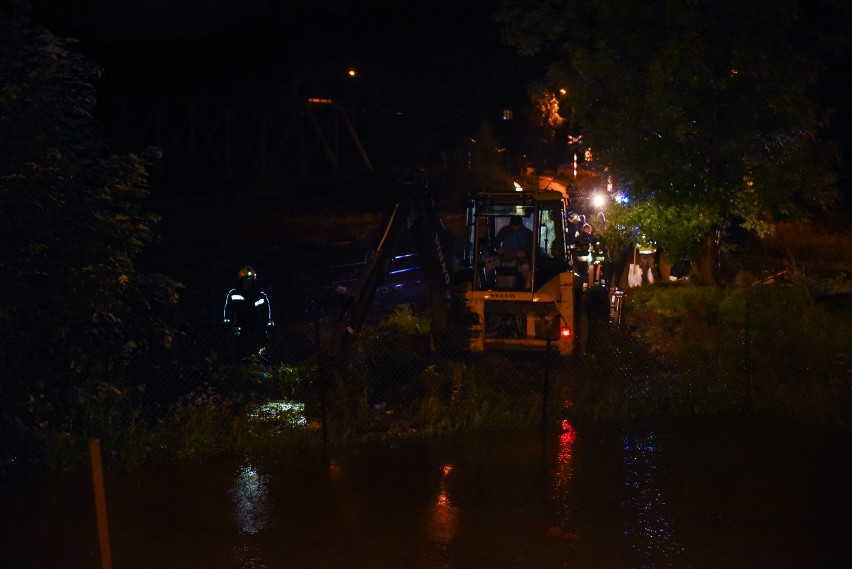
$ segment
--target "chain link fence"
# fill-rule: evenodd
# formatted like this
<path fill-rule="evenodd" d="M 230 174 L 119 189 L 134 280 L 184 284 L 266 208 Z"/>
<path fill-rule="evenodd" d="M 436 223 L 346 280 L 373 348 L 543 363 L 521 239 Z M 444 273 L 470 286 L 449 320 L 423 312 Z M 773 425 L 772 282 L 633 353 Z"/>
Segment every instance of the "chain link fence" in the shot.
<path fill-rule="evenodd" d="M 215 327 L 183 334 L 161 350 L 162 357 L 143 362 L 144 377 L 135 379 L 145 390 L 138 403 L 142 414 L 152 420 L 180 405 L 210 397 L 239 395 L 256 401 L 287 400 L 304 405 L 305 425 L 322 433 L 324 441 L 385 434 L 424 434 L 476 429 L 525 427 L 573 413 L 593 419 L 766 409 L 817 418 L 828 413 L 833 421 L 846 421 L 852 377 L 852 351 L 835 315 L 821 307 L 780 309 L 778 304 L 745 303 L 740 311 L 719 312 L 711 308 L 694 308 L 692 313 L 663 315 L 651 312 L 631 316 L 629 307 L 613 312 L 607 296 L 601 303 L 587 303 L 578 321 L 573 356 L 531 351 L 473 353 L 437 350 L 428 330 L 428 317 L 413 310 L 410 304 L 401 304 L 353 337 L 346 336 L 334 320 L 318 316 L 314 321 L 280 322 L 270 335 L 264 353 L 246 360 L 238 356 L 234 339 Z"/>
<path fill-rule="evenodd" d="M 623 311 L 612 312 L 612 297 L 602 295 L 603 302 L 586 302 L 576 324 L 574 353 L 566 357 L 552 351 L 497 351 L 481 353 L 438 349 L 429 331 L 428 315 L 409 302 L 389 305 L 356 336 L 345 336 L 335 316 L 337 305 L 327 299 L 307 299 L 296 312 L 311 318 L 279 318 L 262 351 L 242 358 L 235 338 L 214 324 L 188 326 L 132 364 L 123 385 L 89 381 L 80 391 L 81 411 L 68 436 L 30 443 L 30 454 L 42 463 L 61 463 L 66 439 L 103 438 L 107 457 L 118 462 L 144 461 L 151 453 L 187 455 L 186 444 L 223 451 L 247 448 L 259 434 L 290 444 L 333 444 L 390 436 L 428 436 L 456 432 L 534 428 L 558 423 L 562 419 L 591 421 L 754 411 L 849 427 L 852 404 L 852 351 L 845 328 L 849 310 L 848 299 L 838 306 L 827 303 L 789 303 L 769 295 L 726 307 L 700 302 L 651 311 L 631 290 L 621 297 Z M 166 447 L 183 437 L 178 452 Z M 164 443 L 162 432 L 174 438 Z"/>

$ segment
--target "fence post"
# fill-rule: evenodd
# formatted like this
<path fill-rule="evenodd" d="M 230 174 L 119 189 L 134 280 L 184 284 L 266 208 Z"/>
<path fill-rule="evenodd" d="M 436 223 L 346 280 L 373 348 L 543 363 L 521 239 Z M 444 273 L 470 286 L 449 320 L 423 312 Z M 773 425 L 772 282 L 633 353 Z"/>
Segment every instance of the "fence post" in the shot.
<path fill-rule="evenodd" d="M 100 439 L 90 439 L 89 444 L 92 474 L 95 501 L 102 569 L 111 569 L 112 565 L 109 537 L 107 512 L 100 444 Z"/>
<path fill-rule="evenodd" d="M 745 307 L 745 362 L 746 384 L 746 400 L 745 405 L 747 413 L 751 411 L 752 403 L 752 381 L 751 342 L 750 338 L 751 334 L 751 308 L 750 303 L 746 302 Z"/>
<path fill-rule="evenodd" d="M 549 354 L 551 342 L 549 327 L 546 339 L 546 343 L 544 353 L 544 368 L 542 394 L 542 412 L 541 419 L 542 429 L 546 426 L 548 416 L 549 396 Z"/>
<path fill-rule="evenodd" d="M 320 416 L 323 446 L 327 446 L 328 441 L 327 426 L 327 403 L 326 392 L 328 380 L 327 376 L 328 370 L 325 359 L 325 355 L 322 348 L 322 344 L 319 320 L 315 320 L 315 327 L 317 350 L 317 370 L 319 394 Z"/>

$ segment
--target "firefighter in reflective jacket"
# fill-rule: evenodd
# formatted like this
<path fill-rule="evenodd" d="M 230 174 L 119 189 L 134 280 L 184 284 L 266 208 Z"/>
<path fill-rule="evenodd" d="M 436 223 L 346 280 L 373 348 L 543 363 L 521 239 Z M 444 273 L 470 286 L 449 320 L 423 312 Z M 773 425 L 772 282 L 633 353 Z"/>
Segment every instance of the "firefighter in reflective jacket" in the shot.
<path fill-rule="evenodd" d="M 591 227 L 588 223 L 584 223 L 574 243 L 574 272 L 584 287 L 588 286 L 587 281 L 589 277 L 589 266 L 592 259 L 593 238 L 591 234 Z"/>
<path fill-rule="evenodd" d="M 590 286 L 606 285 L 603 274 L 603 265 L 606 259 L 605 253 L 602 243 L 595 237 L 592 241 L 592 247 L 590 252 L 591 258 L 590 277 L 589 275 Z"/>
<path fill-rule="evenodd" d="M 223 313 L 223 324 L 228 332 L 236 338 L 236 348 L 240 359 L 248 359 L 255 355 L 262 355 L 265 350 L 269 331 L 274 325 L 268 295 L 257 286 L 257 274 L 252 267 L 247 265 L 241 268 L 238 275 L 239 281 L 238 286 L 228 292 L 225 301 Z"/>
<path fill-rule="evenodd" d="M 648 238 L 643 234 L 637 241 L 636 246 L 638 252 L 639 266 L 642 272 L 642 278 L 643 284 L 653 284 L 655 281 L 654 271 L 656 266 L 655 258 L 656 254 L 656 243 Z"/>

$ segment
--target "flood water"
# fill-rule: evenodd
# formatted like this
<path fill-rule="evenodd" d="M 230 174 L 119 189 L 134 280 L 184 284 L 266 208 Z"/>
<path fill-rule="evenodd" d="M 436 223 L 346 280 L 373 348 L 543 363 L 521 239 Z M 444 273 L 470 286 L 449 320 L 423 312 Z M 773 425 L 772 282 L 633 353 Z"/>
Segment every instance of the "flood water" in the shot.
<path fill-rule="evenodd" d="M 315 450 L 296 456 L 165 467 L 129 473 L 106 472 L 106 485 L 112 565 L 116 568 L 313 568 L 350 567 L 403 568 L 768 567 L 852 567 L 852 500 L 849 437 L 785 423 L 723 418 L 663 424 L 605 427 L 564 424 L 552 432 L 453 436 L 426 442 L 374 443 L 348 449 Z M 3 482 L 0 486 L 0 568 L 98 568 L 100 562 L 92 484 L 88 473 L 54 473 Z"/>

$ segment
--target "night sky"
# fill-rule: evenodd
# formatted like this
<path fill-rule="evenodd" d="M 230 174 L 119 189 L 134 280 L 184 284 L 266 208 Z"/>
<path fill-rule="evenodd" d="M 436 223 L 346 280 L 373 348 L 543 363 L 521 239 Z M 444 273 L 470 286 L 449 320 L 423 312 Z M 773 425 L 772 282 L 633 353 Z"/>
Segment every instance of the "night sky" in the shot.
<path fill-rule="evenodd" d="M 498 1 L 416 0 L 401 2 L 382 0 L 322 0 L 309 2 L 260 0 L 171 1 L 89 0 L 66 2 L 58 0 L 34 0 L 34 19 L 58 35 L 78 39 L 77 48 L 106 71 L 98 87 L 99 104 L 105 109 L 127 98 L 161 101 L 183 99 L 236 101 L 271 100 L 303 101 L 309 97 L 327 98 L 344 107 L 376 168 L 423 165 L 440 160 L 440 153 L 453 150 L 460 140 L 468 139 L 486 119 L 498 128 L 514 127 L 500 120 L 504 109 L 518 110 L 528 102 L 527 85 L 544 74 L 544 63 L 520 55 L 504 42 L 494 16 Z M 118 146 L 116 152 L 137 151 L 137 143 Z M 349 68 L 358 71 L 354 79 L 346 75 Z M 513 140 L 500 140 L 506 146 Z"/>
<path fill-rule="evenodd" d="M 352 114 L 361 111 L 390 115 L 397 112 L 435 114 L 435 109 L 448 108 L 446 122 L 461 131 L 470 133 L 483 118 L 495 120 L 503 108 L 518 109 L 526 100 L 527 83 L 543 75 L 546 62 L 523 57 L 503 42 L 493 17 L 498 1 L 428 0 L 315 0 L 311 2 L 263 0 L 150 0 L 143 2 L 128 0 L 33 0 L 34 19 L 58 35 L 79 39 L 78 48 L 107 71 L 99 87 L 99 96 L 106 99 L 127 96 L 173 97 L 296 96 L 320 96 L 348 102 Z M 822 79 L 822 99 L 836 110 L 828 135 L 838 143 L 844 156 L 852 146 L 852 89 L 848 80 L 850 56 L 839 53 Z M 849 196 L 849 166 L 846 158 L 840 185 Z M 344 75 L 350 67 L 359 71 L 355 81 Z"/>
<path fill-rule="evenodd" d="M 171 0 L 150 0 L 146 2 L 90 0 L 71 2 L 35 0 L 35 17 L 55 33 L 80 40 L 79 49 L 108 70 L 103 85 L 104 89 L 151 93 L 162 96 L 235 94 L 239 93 L 272 94 L 298 90 L 305 96 L 355 96 L 351 93 L 341 93 L 348 68 L 358 69 L 362 94 L 381 104 L 411 108 L 440 99 L 451 89 L 474 93 L 488 104 L 504 105 L 524 100 L 527 80 L 542 75 L 542 68 L 504 44 L 493 18 L 496 2 L 472 2 L 447 0 L 391 2 L 385 0 L 349 1 L 276 2 L 269 0 L 178 2 Z"/>

